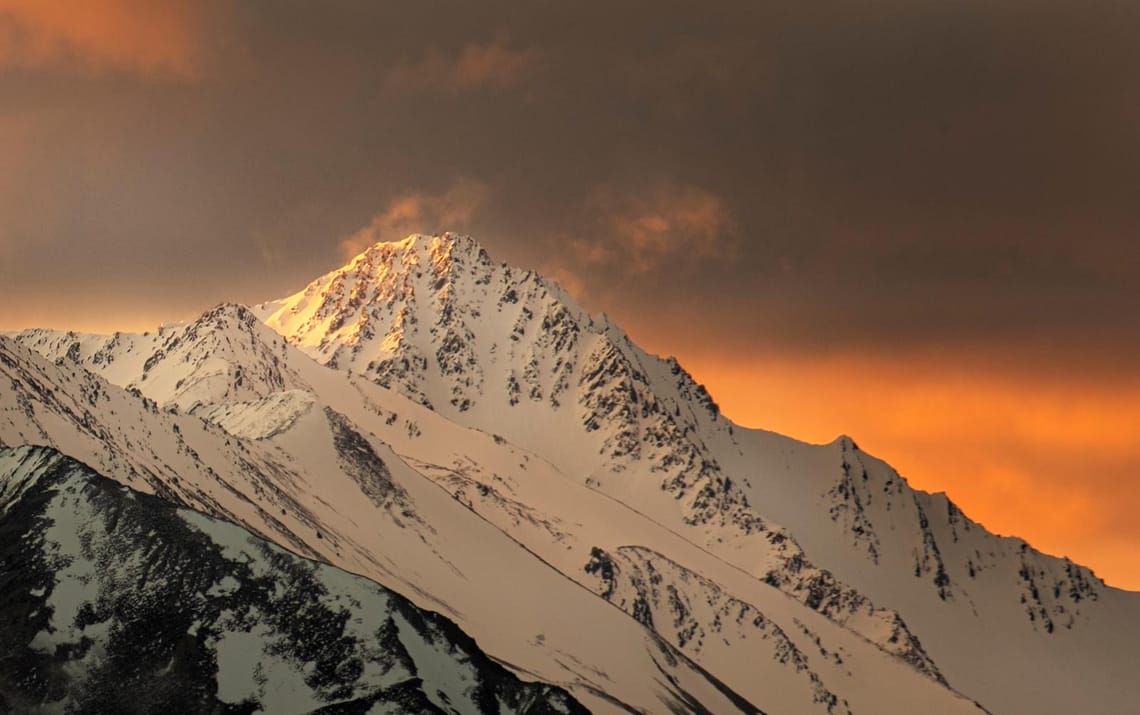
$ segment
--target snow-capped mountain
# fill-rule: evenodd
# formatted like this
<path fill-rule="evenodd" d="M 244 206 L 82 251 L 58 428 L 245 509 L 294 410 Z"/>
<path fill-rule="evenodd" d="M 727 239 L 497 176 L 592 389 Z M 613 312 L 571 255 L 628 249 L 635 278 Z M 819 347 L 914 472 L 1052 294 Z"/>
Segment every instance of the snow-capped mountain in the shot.
<path fill-rule="evenodd" d="M 594 581 L 585 569 L 594 543 L 613 549 L 631 540 L 669 552 L 686 551 L 690 560 L 703 560 L 706 554 L 621 505 L 565 478 L 543 462 L 485 433 L 460 427 L 388 390 L 317 365 L 294 349 L 291 353 L 306 381 L 353 420 L 383 434 L 394 445 L 448 466 L 415 461 L 416 468 L 450 490 L 458 479 L 475 496 L 488 521 L 499 518 L 490 506 L 508 508 L 512 524 L 540 524 L 543 529 L 524 545 L 543 550 L 524 564 L 513 558 L 520 549 L 469 511 L 464 504 L 402 467 L 399 457 L 386 452 L 387 479 L 406 486 L 420 521 L 408 521 L 403 508 L 394 514 L 361 501 L 367 480 L 356 481 L 313 457 L 336 442 L 332 434 L 297 417 L 297 404 L 314 403 L 299 391 L 277 392 L 256 403 L 231 403 L 209 413 L 240 434 L 224 433 L 221 446 L 216 443 L 219 424 L 203 422 L 204 410 L 188 416 L 104 383 L 105 398 L 81 418 L 114 443 L 130 450 L 134 434 L 156 419 L 180 422 L 150 430 L 179 434 L 194 447 L 172 449 L 171 461 L 192 450 L 195 458 L 178 462 L 179 485 L 202 485 L 201 494 L 184 488 L 179 497 L 196 507 L 227 516 L 286 544 L 298 538 L 312 554 L 415 595 L 425 604 L 448 613 L 495 655 L 511 663 L 525 663 L 530 674 L 554 667 L 552 681 L 563 683 L 598 711 L 608 703 L 590 703 L 595 687 L 611 699 L 651 713 L 671 692 L 656 690 L 654 672 L 663 667 L 689 703 L 705 703 L 713 712 L 741 709 L 687 665 L 684 657 L 633 620 L 566 578 L 543 579 L 556 560 L 560 571 L 588 586 Z M 842 668 L 818 658 L 833 687 L 867 709 L 902 712 L 946 700 L 936 711 L 975 711 L 969 703 L 943 689 L 906 665 L 754 579 L 740 578 L 735 587 L 791 628 L 799 617 L 855 655 Z M 44 404 L 33 396 L 78 391 L 67 383 L 73 370 L 102 382 L 63 359 L 58 366 L 9 343 L 11 358 L 2 362 L 30 366 L 35 370 L 8 370 L 12 385 L 30 387 L 15 393 L 14 407 L 0 412 L 0 440 L 75 443 L 66 417 L 80 408 Z M 730 673 L 735 683 L 772 713 L 814 702 L 815 688 L 809 672 L 801 675 L 802 688 L 772 689 L 754 675 L 773 669 L 775 679 L 795 669 L 780 652 L 759 639 L 757 665 Z M 885 679 L 897 683 L 891 690 L 859 692 L 860 684 Z M 227 471 L 228 448 L 243 454 L 243 469 Z M 247 415 L 273 410 L 274 418 L 258 420 L 259 429 L 249 432 Z M 104 459 L 100 445 L 76 445 L 71 448 L 92 450 L 88 461 Z M 820 635 L 794 632 L 804 650 Z M 717 578 L 730 584 L 740 572 L 723 568 Z M 306 494 L 299 486 L 315 484 L 320 493 Z M 583 640 L 578 623 L 593 624 Z M 491 474 L 480 474 L 470 455 Z M 129 469 L 108 472 L 120 480 Z M 241 311 L 232 307 L 211 316 Z M 357 450 L 337 448 L 337 455 Z"/>
<path fill-rule="evenodd" d="M 17 536 L 0 542 L 6 573 L 0 600 L 0 641 L 6 646 L 0 662 L 0 706 L 7 712 L 330 712 L 468 712 L 549 715 L 588 712 L 565 691 L 545 684 L 523 682 L 485 654 L 455 624 L 366 579 L 299 557 L 236 526 L 128 489 L 47 448 L 0 449 L 0 532 Z"/>
<path fill-rule="evenodd" d="M 560 470 L 674 528 L 727 561 L 843 618 L 844 603 L 868 601 L 900 614 L 949 683 L 995 708 L 1079 709 L 1128 682 L 1129 657 L 1097 659 L 1097 643 L 1135 642 L 1140 630 L 1120 638 L 1121 623 L 1135 623 L 1140 597 L 1104 587 L 1086 568 L 1040 554 L 1019 541 L 993 537 L 941 496 L 915 492 L 887 465 L 859 451 L 847 437 L 819 448 L 767 433 L 741 429 L 720 416 L 710 396 L 674 361 L 647 355 L 605 317 L 592 318 L 555 285 L 531 272 L 494 264 L 476 241 L 446 234 L 376 245 L 295 295 L 254 308 L 267 323 L 318 360 L 363 374 L 435 409 L 452 420 L 498 434 L 551 460 Z M 877 629 L 889 644 L 897 637 L 894 623 Z M 1076 665 L 1069 662 L 1074 646 L 1092 651 Z M 800 576 L 807 561 L 831 573 Z M 998 641 L 980 658 L 973 643 Z M 858 629 L 875 640 L 876 625 Z M 1140 687 L 1127 696 L 1140 705 Z M 909 649 L 916 662 L 930 662 Z"/>
<path fill-rule="evenodd" d="M 847 437 L 820 446 L 733 425 L 675 360 L 648 355 L 607 318 L 589 316 L 561 288 L 531 272 L 495 264 L 474 240 L 447 234 L 376 245 L 293 296 L 252 307 L 220 306 L 192 322 L 141 335 L 89 336 L 35 329 L 0 343 L 0 444 L 51 444 L 123 483 L 238 524 L 295 552 L 365 576 L 453 619 L 491 656 L 525 677 L 561 685 L 591 710 L 808 713 L 1019 712 L 1128 712 L 1140 709 L 1140 687 L 1130 673 L 1140 654 L 1140 596 L 1107 587 L 1086 569 L 985 531 L 942 496 L 915 491 L 891 467 L 863 452 Z"/>

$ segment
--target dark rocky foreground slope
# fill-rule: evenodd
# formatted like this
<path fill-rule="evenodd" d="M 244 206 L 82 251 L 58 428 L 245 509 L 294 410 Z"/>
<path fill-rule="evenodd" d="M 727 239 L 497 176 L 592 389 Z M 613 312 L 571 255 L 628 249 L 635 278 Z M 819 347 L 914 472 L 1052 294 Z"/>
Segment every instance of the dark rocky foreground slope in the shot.
<path fill-rule="evenodd" d="M 291 554 L 234 526 L 125 488 L 56 451 L 38 447 L 0 449 L 0 712 L 175 713 L 584 713 L 585 709 L 560 687 L 523 682 L 490 658 L 451 621 L 363 578 Z"/>

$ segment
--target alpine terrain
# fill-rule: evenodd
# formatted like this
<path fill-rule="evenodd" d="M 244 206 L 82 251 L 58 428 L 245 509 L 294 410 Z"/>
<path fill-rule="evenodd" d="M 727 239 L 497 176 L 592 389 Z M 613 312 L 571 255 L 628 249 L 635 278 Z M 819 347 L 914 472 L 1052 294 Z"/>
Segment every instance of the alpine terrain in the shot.
<path fill-rule="evenodd" d="M 922 492 L 844 435 L 823 446 L 734 425 L 676 360 L 649 355 L 607 317 L 589 315 L 560 287 L 534 272 L 496 263 L 475 240 L 446 233 L 377 244 L 292 295 L 252 306 L 222 304 L 193 320 L 138 334 L 90 335 L 39 329 L 0 337 L 0 540 L 2 589 L 0 708 L 18 712 L 293 712 L 938 713 L 1140 713 L 1140 594 L 1109 588 L 1084 566 L 1038 552 L 1023 540 L 992 534 L 942 495 Z"/>

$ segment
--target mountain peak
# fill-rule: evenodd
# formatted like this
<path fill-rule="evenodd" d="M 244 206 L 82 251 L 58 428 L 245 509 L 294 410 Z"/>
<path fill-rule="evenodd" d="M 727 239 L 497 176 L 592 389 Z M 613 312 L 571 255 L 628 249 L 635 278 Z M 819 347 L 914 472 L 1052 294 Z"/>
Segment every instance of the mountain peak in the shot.
<path fill-rule="evenodd" d="M 448 232 L 440 234 L 411 234 L 398 241 L 374 243 L 348 261 L 349 262 L 332 273 L 339 273 L 363 270 L 373 272 L 400 266 L 410 267 L 429 263 L 435 266 L 445 266 L 450 268 L 452 261 L 468 264 L 490 264 L 490 257 L 480 243 L 470 236 Z"/>
<path fill-rule="evenodd" d="M 223 302 L 206 311 L 193 321 L 192 325 L 217 325 L 230 322 L 245 326 L 252 326 L 260 323 L 256 315 L 246 305 L 235 303 Z"/>

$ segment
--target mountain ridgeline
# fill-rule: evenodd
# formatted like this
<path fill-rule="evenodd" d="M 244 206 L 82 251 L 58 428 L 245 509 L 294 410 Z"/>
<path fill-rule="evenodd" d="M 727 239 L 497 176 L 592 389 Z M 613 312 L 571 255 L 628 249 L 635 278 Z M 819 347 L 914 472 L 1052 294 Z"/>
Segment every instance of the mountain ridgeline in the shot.
<path fill-rule="evenodd" d="M 820 446 L 732 424 L 677 361 L 647 354 L 605 316 L 591 316 L 558 286 L 533 272 L 497 263 L 471 238 L 446 234 L 378 244 L 290 296 L 251 307 L 226 305 L 150 333 L 99 336 L 38 329 L 0 338 L 0 445 L 43 445 L 91 467 L 42 450 L 4 452 L 4 530 L 29 535 L 11 562 L 9 606 L 37 616 L 4 634 L 36 678 L 3 675 L 3 702 L 41 704 L 98 696 L 99 682 L 134 677 L 160 703 L 173 682 L 193 693 L 197 711 L 473 712 L 1080 713 L 1139 712 L 1140 595 L 1109 588 L 1086 568 L 985 530 L 942 495 L 913 490 L 897 472 L 844 437 Z M 108 603 L 161 602 L 172 611 L 153 670 L 126 673 L 117 635 L 138 626 L 111 618 Z M 67 508 L 65 524 L 86 532 L 50 537 L 42 511 Z M 141 571 L 86 566 L 101 553 L 120 553 Z M 162 544 L 149 544 L 127 527 L 160 520 Z M 190 543 L 216 554 L 191 565 L 179 560 Z M 313 623 L 320 643 L 298 641 L 298 622 Z M 46 555 L 78 541 L 87 546 L 54 559 Z"/>

